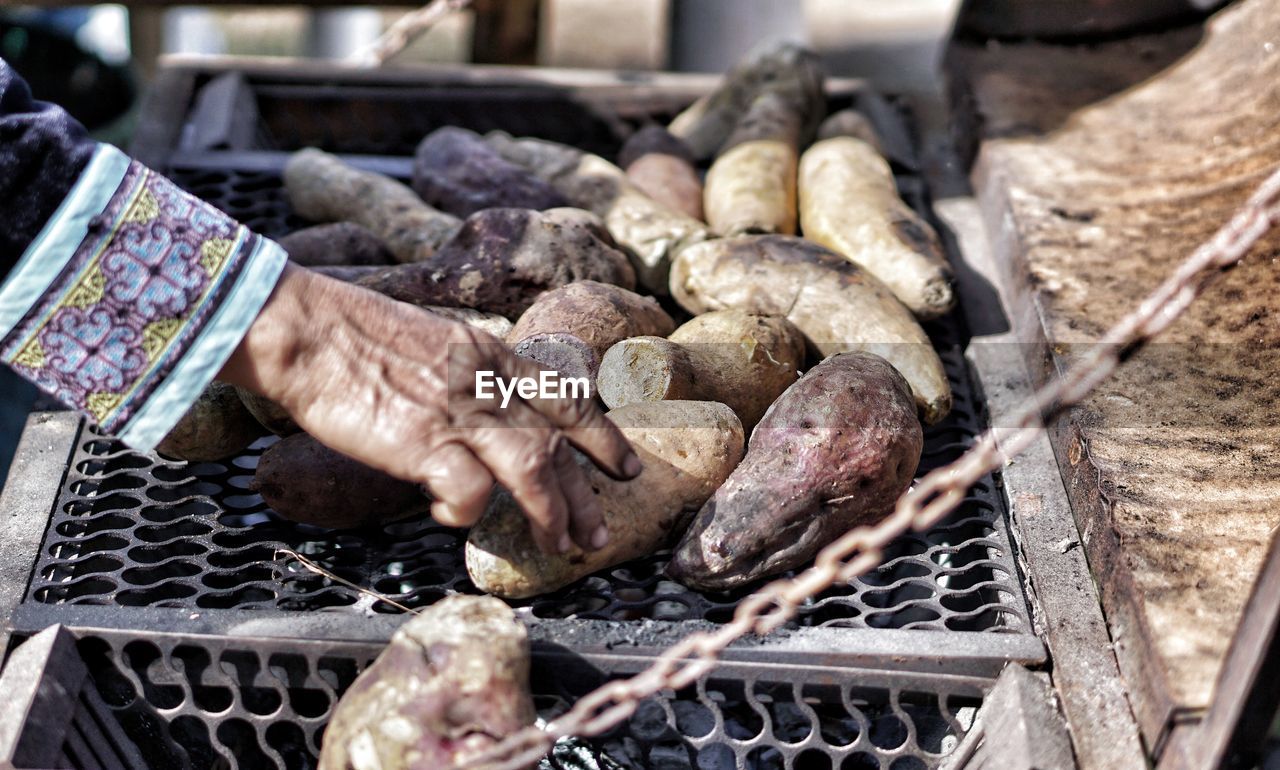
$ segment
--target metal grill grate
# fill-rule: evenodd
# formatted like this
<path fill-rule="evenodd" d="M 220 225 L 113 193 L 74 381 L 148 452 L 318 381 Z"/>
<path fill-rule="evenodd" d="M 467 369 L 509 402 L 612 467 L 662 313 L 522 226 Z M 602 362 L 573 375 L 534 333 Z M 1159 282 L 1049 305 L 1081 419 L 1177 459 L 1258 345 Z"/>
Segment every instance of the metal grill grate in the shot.
<path fill-rule="evenodd" d="M 190 465 L 127 451 L 123 446 L 85 429 L 62 488 L 28 593 L 28 600 L 47 604 L 76 603 L 204 609 L 359 610 L 370 604 L 374 612 L 396 613 L 400 611 L 309 571 L 283 551 L 299 552 L 341 577 L 413 607 L 426 606 L 450 592 L 477 592 L 466 577 L 461 548 L 465 534 L 424 520 L 395 523 L 376 529 L 331 532 L 288 522 L 276 516 L 248 486 L 260 452 L 275 439 L 262 439 L 250 452 L 227 463 Z M 1030 633 L 1030 628 L 993 479 L 976 486 L 956 518 L 930 532 L 907 534 L 894 545 L 884 566 L 852 584 L 827 591 L 801 612 L 798 625 Z M 747 588 L 730 593 L 698 593 L 663 578 L 665 551 L 598 574 L 560 591 L 522 603 L 537 619 L 552 620 L 574 616 L 587 619 L 727 622 Z M 934 327 L 955 391 L 955 408 L 948 420 L 928 430 L 921 474 L 955 458 L 972 442 L 979 423 L 957 343 L 946 338 L 948 325 Z"/>
<path fill-rule="evenodd" d="M 799 770 L 935 767 L 966 733 L 982 695 L 981 683 L 959 677 L 946 688 L 915 692 L 884 672 L 860 670 L 841 683 L 806 683 L 803 668 L 729 663 L 716 677 L 644 702 L 629 721 L 592 741 L 563 741 L 541 767 L 547 770 L 585 770 L 598 767 Z M 315 766 L 332 706 L 381 649 L 366 643 L 302 642 L 170 634 L 140 636 L 130 632 L 87 631 L 79 634 L 78 650 L 88 668 L 98 695 L 151 767 L 204 769 L 226 767 L 295 769 Z M 577 656 L 538 649 L 534 657 L 532 686 L 540 717 L 551 719 L 565 711 L 575 699 L 606 680 L 634 672 L 646 658 L 602 655 Z"/>

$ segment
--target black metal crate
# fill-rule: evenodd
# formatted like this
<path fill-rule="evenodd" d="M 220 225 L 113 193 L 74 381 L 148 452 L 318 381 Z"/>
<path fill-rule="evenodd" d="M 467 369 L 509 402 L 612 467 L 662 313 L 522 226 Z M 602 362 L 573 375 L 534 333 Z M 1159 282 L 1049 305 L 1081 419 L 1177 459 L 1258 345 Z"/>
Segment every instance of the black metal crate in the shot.
<path fill-rule="evenodd" d="M 186 464 L 132 451 L 64 414 L 23 445 L 29 459 L 46 433 L 56 438 L 25 486 L 39 495 L 7 495 L 7 514 L 24 517 L 16 543 L 28 543 L 30 552 L 0 542 L 0 574 L 21 575 L 22 586 L 0 591 L 0 618 L 18 639 L 57 622 L 74 629 L 81 652 L 109 677 L 113 666 L 141 696 L 114 710 L 119 715 L 154 712 L 155 724 L 136 716 L 139 734 L 166 732 L 176 744 L 202 746 L 182 766 L 310 767 L 328 708 L 313 718 L 285 702 L 269 715 L 213 716 L 200 710 L 200 682 L 182 684 L 184 664 L 171 634 L 200 634 L 217 656 L 239 644 L 259 657 L 253 683 L 278 676 L 266 658 L 296 649 L 307 664 L 291 677 L 317 677 L 330 702 L 342 689 L 306 655 L 341 648 L 359 671 L 399 623 L 400 610 L 346 585 L 362 586 L 409 607 L 422 607 L 452 592 L 475 593 L 462 564 L 464 533 L 421 520 L 335 533 L 284 521 L 247 488 L 267 438 L 228 463 Z M 730 665 L 694 691 L 662 697 L 614 736 L 614 752 L 640 751 L 637 767 L 841 768 L 934 766 L 962 729 L 948 698 L 978 699 L 1006 661 L 1043 664 L 1046 651 L 1032 628 L 1024 585 L 1012 552 L 1005 501 L 996 475 L 976 484 L 955 516 L 927 533 L 908 533 L 892 545 L 880 569 L 807 602 L 795 621 L 766 640 L 744 640 L 730 649 Z M 404 178 L 416 137 L 442 120 L 578 143 L 610 156 L 631 125 L 668 116 L 696 96 L 697 88 L 649 83 L 578 89 L 506 82 L 445 89 L 436 79 L 362 74 L 257 71 L 238 77 L 236 103 L 253 105 L 234 140 L 213 150 L 193 145 L 203 86 L 228 81 L 197 67 L 175 88 L 168 72 L 168 102 L 152 95 L 143 159 L 256 230 L 275 237 L 307 224 L 290 212 L 279 177 L 288 151 L 317 143 L 358 164 Z M 547 596 L 513 603 L 542 649 L 535 685 L 547 714 L 586 690 L 555 691 L 576 667 L 610 660 L 604 676 L 636 670 L 663 646 L 690 631 L 726 622 L 749 589 L 727 593 L 693 592 L 663 577 L 667 551 L 604 571 Z M 927 326 L 950 379 L 956 405 L 946 421 L 928 428 L 920 475 L 960 456 L 985 426 L 985 406 L 972 384 L 963 353 L 967 333 L 958 313 Z M 932 220 L 927 189 L 916 167 L 907 115 L 854 82 L 831 85 L 832 107 L 856 104 L 870 116 L 885 139 L 905 199 Z M 732 687 L 768 727 L 752 738 L 722 719 L 699 738 L 680 714 Z M 357 141 L 336 129 L 348 89 L 362 126 L 382 122 Z M 930 726 L 915 723 L 914 701 L 941 703 Z M 149 649 L 150 662 L 137 671 L 126 660 L 126 649 Z M 308 570 L 293 554 L 301 554 L 342 579 L 337 582 Z M 453 105 L 437 116 L 404 118 L 429 104 Z M 896 749 L 875 724 L 900 724 L 887 734 L 908 736 Z M 228 664 L 207 665 L 203 674 L 226 682 Z M 558 105 L 531 124 L 529 114 L 550 100 Z M 880 688 L 876 697 L 855 695 L 854 685 Z M 843 727 L 823 726 L 844 708 Z M 182 705 L 160 708 L 166 691 Z M 795 737 L 807 718 L 810 728 L 804 741 Z M 299 739 L 286 722 L 307 726 Z M 145 684 L 153 673 L 165 687 Z"/>

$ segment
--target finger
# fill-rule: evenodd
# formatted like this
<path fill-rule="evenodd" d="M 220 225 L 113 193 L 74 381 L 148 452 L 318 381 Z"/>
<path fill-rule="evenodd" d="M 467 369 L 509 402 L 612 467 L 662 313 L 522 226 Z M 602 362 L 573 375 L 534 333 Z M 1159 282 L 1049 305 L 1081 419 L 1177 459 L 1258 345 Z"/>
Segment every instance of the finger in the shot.
<path fill-rule="evenodd" d="M 421 471 L 421 476 L 432 494 L 436 499 L 431 508 L 432 517 L 442 524 L 454 527 L 464 527 L 473 525 L 485 511 L 494 485 L 494 478 L 484 464 L 466 447 L 456 443 L 446 443 L 429 456 Z"/>
<path fill-rule="evenodd" d="M 555 468 L 569 508 L 568 530 L 571 537 L 582 549 L 587 551 L 599 549 L 608 543 L 608 532 L 604 519 L 602 506 L 587 477 L 586 473 L 576 460 L 568 442 L 562 442 L 554 455 Z"/>
<path fill-rule="evenodd" d="M 534 398 L 523 402 L 546 418 L 556 427 L 560 428 L 573 446 L 584 452 L 598 466 L 615 478 L 630 479 L 639 475 L 644 469 L 640 459 L 621 432 L 591 400 L 578 398 Z M 509 355 L 508 362 L 513 369 L 508 376 L 537 377 L 541 369 L 529 362 Z"/>
<path fill-rule="evenodd" d="M 567 532 L 569 508 L 556 473 L 553 457 L 564 438 L 550 428 L 489 426 L 471 431 L 468 443 L 472 451 L 491 471 L 499 483 L 506 487 L 530 521 L 533 536 L 542 552 L 553 555 L 568 551 L 572 544 Z M 507 424 L 521 424 L 514 420 Z M 512 409 L 528 409 L 522 406 Z"/>

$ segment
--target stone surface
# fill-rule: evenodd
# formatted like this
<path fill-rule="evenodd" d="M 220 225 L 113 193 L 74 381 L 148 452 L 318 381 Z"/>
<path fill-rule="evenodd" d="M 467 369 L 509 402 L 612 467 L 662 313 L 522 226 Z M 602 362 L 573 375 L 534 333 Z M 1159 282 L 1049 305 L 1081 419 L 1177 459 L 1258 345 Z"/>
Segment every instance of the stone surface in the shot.
<path fill-rule="evenodd" d="M 1035 319 L 1022 338 L 1048 347 L 1027 349 L 1046 374 L 1065 364 L 1125 313 L 1221 224 L 1280 160 L 1280 3 L 1248 0 L 1219 13 L 1207 26 L 1096 46 L 1008 45 L 952 49 L 953 88 L 969 134 L 980 138 L 973 174 L 988 224 L 1011 277 L 1024 288 L 1021 310 Z M 1054 429 L 1056 454 L 1068 487 L 1135 710 L 1149 746 L 1157 748 L 1171 719 L 1193 715 L 1209 704 L 1213 683 L 1273 530 L 1280 521 L 1280 431 L 1273 407 L 1280 395 L 1280 236 L 1274 232 L 1240 267 L 1224 275 L 1154 347 L 1142 352 Z"/>

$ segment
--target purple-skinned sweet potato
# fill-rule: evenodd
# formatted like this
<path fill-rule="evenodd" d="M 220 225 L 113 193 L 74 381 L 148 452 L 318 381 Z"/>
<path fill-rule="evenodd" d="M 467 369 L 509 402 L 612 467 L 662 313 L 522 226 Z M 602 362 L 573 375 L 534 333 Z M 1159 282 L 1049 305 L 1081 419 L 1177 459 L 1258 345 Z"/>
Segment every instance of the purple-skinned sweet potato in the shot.
<path fill-rule="evenodd" d="M 251 486 L 277 514 L 289 520 L 320 527 L 338 529 L 374 525 L 429 512 L 431 501 L 419 485 L 397 479 L 327 447 L 308 435 L 298 433 L 281 440 L 264 451 L 260 458 Z"/>
<path fill-rule="evenodd" d="M 922 452 L 923 433 L 908 383 L 886 360 L 872 354 L 844 353 L 830 357 L 809 371 L 776 401 L 753 432 L 743 461 L 701 509 L 680 541 L 666 570 L 670 576 L 685 585 L 704 590 L 728 589 L 800 566 L 812 559 L 820 549 L 854 527 L 874 524 L 890 513 L 898 496 L 910 486 Z"/>
<path fill-rule="evenodd" d="M 382 266 L 396 264 L 395 258 L 378 237 L 361 225 L 350 222 L 338 222 L 304 228 L 293 232 L 278 241 L 293 262 L 308 267 L 354 266 L 369 265 Z"/>
<path fill-rule="evenodd" d="M 463 128 L 448 126 L 433 131 L 418 145 L 415 156 L 412 187 L 429 204 L 455 216 L 466 217 L 480 210 L 491 208 L 523 208 L 541 210 L 569 206 L 567 199 L 548 184 L 524 168 L 504 159 L 484 141 L 480 135 Z"/>
<path fill-rule="evenodd" d="M 531 652 L 526 629 L 507 605 L 492 597 L 453 595 L 432 604 L 397 630 L 387 647 L 341 697 L 324 734 L 319 770 L 420 770 L 469 766 L 468 762 L 506 736 L 535 723 L 536 713 L 529 686 Z"/>
<path fill-rule="evenodd" d="M 517 354 L 569 376 L 578 377 L 584 376 L 594 381 L 601 359 L 610 346 L 626 338 L 643 335 L 665 336 L 674 330 L 675 323 L 656 301 L 615 286 L 593 281 L 579 281 L 544 293 L 521 317 L 506 338 Z"/>

